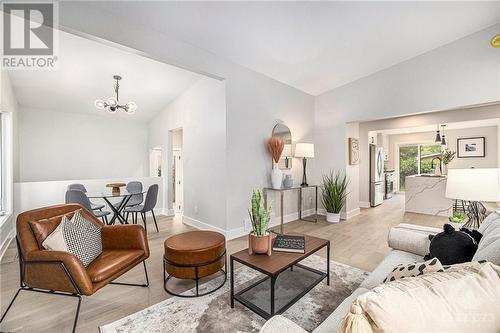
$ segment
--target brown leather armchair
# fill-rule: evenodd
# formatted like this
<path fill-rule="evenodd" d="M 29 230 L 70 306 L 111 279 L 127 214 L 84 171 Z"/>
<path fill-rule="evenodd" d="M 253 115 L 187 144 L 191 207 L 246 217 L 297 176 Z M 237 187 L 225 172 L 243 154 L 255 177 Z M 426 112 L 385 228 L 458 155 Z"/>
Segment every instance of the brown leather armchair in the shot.
<path fill-rule="evenodd" d="M 17 231 L 16 240 L 19 254 L 20 276 L 20 287 L 0 320 L 1 323 L 21 290 L 24 290 L 70 296 L 78 298 L 78 304 L 73 327 L 73 333 L 76 327 L 82 295 L 89 296 L 108 284 L 115 284 L 148 287 L 149 283 L 145 261 L 149 256 L 149 248 L 146 234 L 144 228 L 139 225 L 104 225 L 91 213 L 78 204 L 67 204 L 41 208 L 21 213 L 17 219 Z M 57 227 L 63 215 L 71 216 L 80 208 L 85 217 L 101 226 L 103 251 L 88 267 L 84 267 L 81 261 L 72 254 L 67 252 L 45 250 L 42 245 L 43 240 Z M 142 262 L 146 279 L 146 284 L 136 284 L 111 282 Z"/>

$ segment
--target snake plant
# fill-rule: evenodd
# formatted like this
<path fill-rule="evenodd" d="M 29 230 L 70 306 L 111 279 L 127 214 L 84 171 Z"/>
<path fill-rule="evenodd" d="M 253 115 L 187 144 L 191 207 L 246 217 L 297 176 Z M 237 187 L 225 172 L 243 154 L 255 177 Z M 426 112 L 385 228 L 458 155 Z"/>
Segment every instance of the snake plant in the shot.
<path fill-rule="evenodd" d="M 264 199 L 263 194 L 261 190 L 254 190 L 252 195 L 251 204 L 251 208 L 248 210 L 253 229 L 254 235 L 259 236 L 264 236 L 267 234 L 267 230 L 269 226 L 269 221 L 270 221 L 272 209 L 270 205 L 266 210 L 264 203 Z"/>

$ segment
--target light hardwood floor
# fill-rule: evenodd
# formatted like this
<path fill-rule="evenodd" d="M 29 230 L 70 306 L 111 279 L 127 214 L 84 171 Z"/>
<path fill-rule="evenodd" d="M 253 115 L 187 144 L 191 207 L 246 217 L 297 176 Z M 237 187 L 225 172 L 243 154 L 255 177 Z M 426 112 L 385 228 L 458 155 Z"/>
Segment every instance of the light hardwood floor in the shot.
<path fill-rule="evenodd" d="M 399 223 L 409 223 L 439 227 L 446 222 L 445 218 L 417 214 L 403 213 L 404 196 L 396 196 L 378 207 L 370 209 L 362 209 L 361 214 L 347 221 L 343 221 L 339 224 L 329 224 L 322 217 L 317 224 L 303 221 L 296 221 L 285 224 L 285 230 L 313 235 L 331 240 L 331 259 L 368 271 L 372 271 L 390 250 L 387 245 L 387 236 L 389 228 Z M 112 322 L 170 297 L 163 289 L 162 257 L 163 253 L 163 243 L 167 236 L 194 229 L 183 224 L 181 218 L 162 217 L 158 219 L 160 232 L 155 232 L 152 224 L 148 229 L 151 255 L 147 262 L 150 284 L 149 288 L 112 285 L 105 287 L 94 295 L 83 299 L 77 328 L 77 332 L 98 332 L 98 326 Z M 70 332 L 76 306 L 76 299 L 68 297 L 27 292 L 21 292 L 5 320 L 0 327 L 0 331 L 21 332 Z M 18 265 L 14 247 L 12 243 L 0 265 L 1 311 L 3 313 L 18 287 L 19 281 Z M 118 280 L 124 282 L 141 282 L 145 280 L 141 264 Z M 247 244 L 246 238 L 242 237 L 227 242 L 228 254 L 245 248 Z M 175 286 L 178 292 L 191 288 L 190 284 L 180 283 Z M 323 250 L 319 255 L 326 255 Z"/>

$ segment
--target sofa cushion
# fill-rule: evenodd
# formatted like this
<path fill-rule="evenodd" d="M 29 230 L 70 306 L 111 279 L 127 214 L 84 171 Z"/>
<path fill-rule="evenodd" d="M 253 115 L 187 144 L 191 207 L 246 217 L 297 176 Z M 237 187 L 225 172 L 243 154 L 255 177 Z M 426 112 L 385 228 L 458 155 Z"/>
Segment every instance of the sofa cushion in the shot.
<path fill-rule="evenodd" d="M 345 315 L 349 310 L 352 302 L 360 295 L 370 290 L 363 288 L 358 288 L 337 307 L 334 312 L 321 323 L 314 331 L 314 333 L 329 333 L 336 332 L 339 325 Z"/>
<path fill-rule="evenodd" d="M 360 288 L 372 289 L 382 283 L 387 276 L 397 265 L 401 264 L 405 264 L 423 261 L 423 257 L 412 253 L 396 250 L 392 250 L 382 261 L 368 277 L 361 283 Z"/>
<path fill-rule="evenodd" d="M 125 250 L 104 250 L 87 268 L 87 272 L 92 282 L 94 283 L 103 281 L 111 277 L 122 270 L 128 267 L 133 267 L 132 265 L 141 259 L 144 254 L 144 250 L 134 250 L 129 249 Z"/>
<path fill-rule="evenodd" d="M 491 220 L 490 224 L 484 229 L 485 233 L 482 238 L 478 245 L 477 251 L 475 253 L 472 259 L 474 261 L 486 260 L 500 266 L 500 219 L 495 220 Z"/>
<path fill-rule="evenodd" d="M 348 330 L 353 327 L 371 327 L 374 332 L 484 332 L 498 333 L 500 315 L 498 305 L 500 301 L 500 278 L 498 274 L 500 267 L 496 267 L 490 263 L 481 264 L 473 263 L 468 263 L 441 273 L 437 272 L 397 281 L 385 283 L 358 297 L 353 303 L 348 314 L 341 325 L 341 332 L 366 332 L 358 330 Z"/>
<path fill-rule="evenodd" d="M 483 236 L 488 233 L 491 229 L 489 228 L 496 224 L 497 226 L 500 222 L 500 211 L 496 211 L 491 213 L 483 220 L 478 229 L 478 233 L 479 231 Z"/>

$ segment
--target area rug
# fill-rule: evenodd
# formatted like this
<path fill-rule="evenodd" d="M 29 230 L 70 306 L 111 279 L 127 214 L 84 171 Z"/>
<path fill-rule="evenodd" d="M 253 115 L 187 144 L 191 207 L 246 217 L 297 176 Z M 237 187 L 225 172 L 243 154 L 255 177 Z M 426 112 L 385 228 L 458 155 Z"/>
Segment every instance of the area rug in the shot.
<path fill-rule="evenodd" d="M 234 310 L 230 308 L 230 286 L 229 278 L 223 288 L 209 295 L 197 298 L 187 298 L 173 297 L 117 321 L 100 327 L 100 333 L 173 332 L 191 333 L 198 332 L 259 332 L 265 320 L 236 301 Z M 300 300 L 283 313 L 283 315 L 308 331 L 312 331 L 331 314 L 338 305 L 355 290 L 366 277 L 367 273 L 361 270 L 331 260 L 330 269 L 330 286 L 326 286 L 326 279 L 321 282 Z M 295 292 L 303 284 L 307 283 L 310 276 L 303 274 L 303 278 L 298 279 L 296 274 L 283 272 L 279 277 L 277 283 L 276 295 L 286 296 Z M 235 291 L 239 290 L 263 277 L 262 274 L 245 266 L 235 269 Z M 326 259 L 316 255 L 312 255 L 300 263 L 323 271 L 326 267 Z M 265 303 L 269 302 L 269 290 L 265 288 L 257 288 L 245 296 Z M 201 292 L 222 282 L 222 276 L 205 283 L 199 288 Z M 193 290 L 185 293 L 192 294 Z"/>

